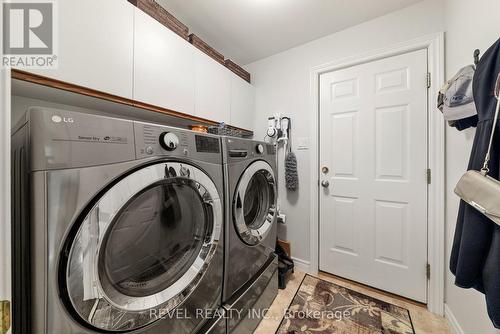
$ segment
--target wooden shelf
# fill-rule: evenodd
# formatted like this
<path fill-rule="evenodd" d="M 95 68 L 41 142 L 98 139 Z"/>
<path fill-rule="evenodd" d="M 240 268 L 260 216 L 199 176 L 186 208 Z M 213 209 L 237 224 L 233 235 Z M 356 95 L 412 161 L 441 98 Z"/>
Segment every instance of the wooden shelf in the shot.
<path fill-rule="evenodd" d="M 81 95 L 101 100 L 120 104 L 126 106 L 154 112 L 180 119 L 184 121 L 189 121 L 191 125 L 203 125 L 210 126 L 219 124 L 218 122 L 183 113 L 134 100 L 110 94 L 85 87 L 76 85 L 47 77 L 12 68 L 11 73 L 12 79 L 52 88 Z M 230 128 L 241 131 L 245 137 L 249 137 L 253 136 L 253 132 L 249 130 L 228 125 Z"/>

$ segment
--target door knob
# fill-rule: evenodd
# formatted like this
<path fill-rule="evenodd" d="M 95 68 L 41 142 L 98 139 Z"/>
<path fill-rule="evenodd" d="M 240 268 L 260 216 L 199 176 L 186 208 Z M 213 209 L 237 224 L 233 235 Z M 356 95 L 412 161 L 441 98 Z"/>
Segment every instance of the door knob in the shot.
<path fill-rule="evenodd" d="M 322 187 L 327 188 L 328 188 L 330 184 L 328 180 L 325 180 L 321 181 L 321 183 Z"/>

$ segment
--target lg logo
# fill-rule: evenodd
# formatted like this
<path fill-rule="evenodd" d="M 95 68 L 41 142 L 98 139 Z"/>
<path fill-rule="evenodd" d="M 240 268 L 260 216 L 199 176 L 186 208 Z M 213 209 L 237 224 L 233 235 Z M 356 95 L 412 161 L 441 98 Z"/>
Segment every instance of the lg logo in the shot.
<path fill-rule="evenodd" d="M 62 123 L 60 122 L 69 123 L 74 123 L 74 119 L 70 117 L 62 117 L 57 115 L 53 115 L 51 119 L 54 123 Z"/>

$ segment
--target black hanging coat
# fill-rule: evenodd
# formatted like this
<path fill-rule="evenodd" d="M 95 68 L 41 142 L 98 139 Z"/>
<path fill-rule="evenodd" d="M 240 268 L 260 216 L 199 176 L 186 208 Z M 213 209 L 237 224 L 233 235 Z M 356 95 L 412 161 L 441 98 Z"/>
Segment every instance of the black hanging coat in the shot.
<path fill-rule="evenodd" d="M 455 284 L 463 288 L 474 288 L 484 293 L 486 298 L 488 313 L 495 327 L 500 329 L 500 227 L 461 200 L 450 262 L 450 269 L 456 277 Z M 482 168 L 490 137 L 497 101 L 494 95 L 494 89 L 497 76 L 500 71 L 500 38 L 482 57 L 477 67 L 473 82 L 473 92 L 479 119 L 473 145 L 472 151 L 468 168 L 478 170 Z M 489 168 L 491 177 L 500 179 L 500 124 L 497 124 Z"/>

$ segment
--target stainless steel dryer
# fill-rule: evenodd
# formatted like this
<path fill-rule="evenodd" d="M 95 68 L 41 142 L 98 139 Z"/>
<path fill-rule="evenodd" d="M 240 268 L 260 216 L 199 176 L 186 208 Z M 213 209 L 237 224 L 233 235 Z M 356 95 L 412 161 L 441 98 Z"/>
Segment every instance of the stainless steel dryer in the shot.
<path fill-rule="evenodd" d="M 211 311 L 217 311 L 221 304 L 223 257 L 223 184 L 221 142 L 218 137 L 158 125 L 52 109 L 30 108 L 23 123 L 13 135 L 13 210 L 14 246 L 20 252 L 14 254 L 14 333 L 56 334 L 79 334 L 112 332 L 129 333 L 195 333 L 206 324 Z"/>
<path fill-rule="evenodd" d="M 223 137 L 222 141 L 226 182 L 226 211 L 225 250 L 223 300 L 229 315 L 228 328 L 228 333 L 251 333 L 261 319 L 257 316 L 248 314 L 252 309 L 256 311 L 269 307 L 277 293 L 277 260 L 274 252 L 277 234 L 276 217 L 277 213 L 276 204 L 277 198 L 276 175 L 276 154 L 274 146 L 263 142 L 229 137 Z"/>

